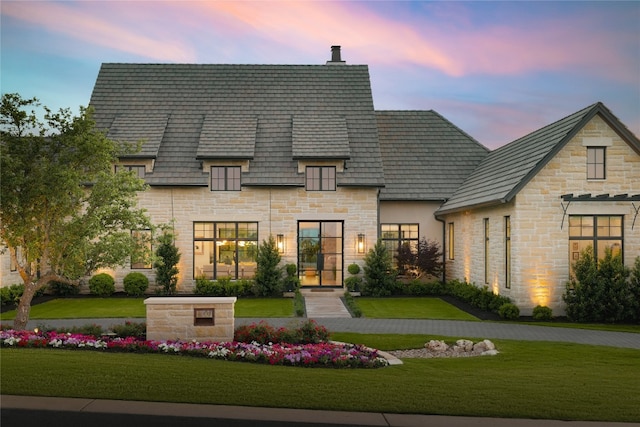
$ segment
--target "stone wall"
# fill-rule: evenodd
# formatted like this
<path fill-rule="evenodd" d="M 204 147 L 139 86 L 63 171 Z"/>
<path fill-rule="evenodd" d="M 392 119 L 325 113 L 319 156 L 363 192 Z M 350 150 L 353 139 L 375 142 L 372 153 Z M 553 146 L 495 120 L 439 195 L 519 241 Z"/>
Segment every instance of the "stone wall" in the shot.
<path fill-rule="evenodd" d="M 145 299 L 146 310 L 147 340 L 191 340 L 220 342 L 233 340 L 234 330 L 234 305 L 237 299 L 236 297 L 154 297 Z M 209 311 L 213 316 L 213 322 L 208 321 Z"/>

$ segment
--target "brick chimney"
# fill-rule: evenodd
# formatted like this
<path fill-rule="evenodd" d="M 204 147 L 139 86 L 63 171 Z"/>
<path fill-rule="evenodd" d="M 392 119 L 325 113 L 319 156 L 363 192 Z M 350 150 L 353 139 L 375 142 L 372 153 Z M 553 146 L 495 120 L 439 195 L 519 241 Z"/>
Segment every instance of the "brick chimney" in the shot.
<path fill-rule="evenodd" d="M 344 63 L 346 62 L 341 60 L 341 46 L 337 45 L 333 45 L 335 46 L 331 46 L 331 50 L 332 54 L 331 59 L 330 61 L 327 61 L 327 65 L 342 64 L 346 64 Z"/>

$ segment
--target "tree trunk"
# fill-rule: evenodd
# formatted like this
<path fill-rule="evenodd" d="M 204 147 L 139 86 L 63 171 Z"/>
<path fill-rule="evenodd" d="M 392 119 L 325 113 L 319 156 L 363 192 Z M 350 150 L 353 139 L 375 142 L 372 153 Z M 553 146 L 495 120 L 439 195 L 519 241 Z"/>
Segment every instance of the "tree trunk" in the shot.
<path fill-rule="evenodd" d="M 22 297 L 21 296 L 16 312 L 17 310 L 16 316 L 14 320 L 13 327 L 16 330 L 25 330 L 27 326 L 29 319 L 31 304 L 33 298 L 36 292 L 40 287 L 39 282 L 32 282 L 25 285 L 24 291 Z"/>

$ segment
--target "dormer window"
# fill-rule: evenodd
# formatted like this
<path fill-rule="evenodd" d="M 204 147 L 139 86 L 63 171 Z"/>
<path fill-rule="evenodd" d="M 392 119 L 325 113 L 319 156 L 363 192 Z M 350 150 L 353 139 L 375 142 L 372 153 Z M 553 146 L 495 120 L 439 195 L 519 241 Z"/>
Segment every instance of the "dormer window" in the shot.
<path fill-rule="evenodd" d="M 241 191 L 241 166 L 211 166 L 211 191 Z"/>
<path fill-rule="evenodd" d="M 598 179 L 602 180 L 606 178 L 606 147 L 587 147 L 587 179 Z"/>
<path fill-rule="evenodd" d="M 306 191 L 336 191 L 336 168 L 332 166 L 306 166 Z"/>
<path fill-rule="evenodd" d="M 115 172 L 117 173 L 123 171 L 131 171 L 135 172 L 138 176 L 140 178 L 144 178 L 145 176 L 145 166 L 143 165 L 116 165 L 115 168 Z"/>

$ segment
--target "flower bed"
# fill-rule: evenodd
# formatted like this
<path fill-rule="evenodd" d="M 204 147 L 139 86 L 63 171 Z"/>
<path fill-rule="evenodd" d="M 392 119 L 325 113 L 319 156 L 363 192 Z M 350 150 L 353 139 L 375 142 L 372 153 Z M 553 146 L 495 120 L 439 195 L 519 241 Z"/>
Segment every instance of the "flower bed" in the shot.
<path fill-rule="evenodd" d="M 111 351 L 183 355 L 226 360 L 290 366 L 348 368 L 376 368 L 388 365 L 388 361 L 378 354 L 377 350 L 358 345 L 328 342 L 308 344 L 268 343 L 218 342 L 176 341 L 159 341 L 145 340 L 134 337 L 96 337 L 89 335 L 49 332 L 2 330 L 0 334 L 0 346 L 9 347 L 79 349 L 99 351 Z"/>

